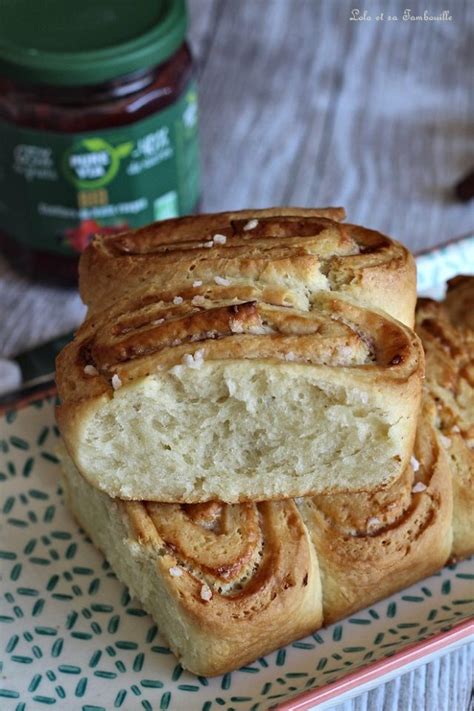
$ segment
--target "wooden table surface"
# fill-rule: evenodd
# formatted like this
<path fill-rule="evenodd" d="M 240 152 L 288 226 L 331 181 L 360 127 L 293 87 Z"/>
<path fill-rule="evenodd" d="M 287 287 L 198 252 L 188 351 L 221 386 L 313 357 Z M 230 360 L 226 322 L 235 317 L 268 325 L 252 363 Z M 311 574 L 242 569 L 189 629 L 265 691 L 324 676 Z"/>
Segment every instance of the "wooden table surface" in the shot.
<path fill-rule="evenodd" d="M 474 206 L 453 200 L 452 186 L 474 163 L 472 132 L 474 100 L 473 48 L 474 0 L 437 0 L 432 2 L 331 0 L 190 0 L 191 27 L 190 36 L 198 68 L 203 176 L 203 211 L 274 205 L 345 205 L 350 221 L 381 230 L 418 251 L 474 229 Z M 0 356 L 9 356 L 72 329 L 80 320 L 84 311 L 76 294 L 70 291 L 29 285 L 0 260 Z M 346 711 L 419 711 L 468 711 L 472 686 L 474 651 L 471 645 L 422 667 L 337 708 Z M 447 9 L 453 20 L 431 21 L 402 20 L 406 6 L 412 7 L 412 14 L 438 14 Z M 373 19 L 352 22 L 356 8 Z M 384 20 L 375 19 L 383 10 Z"/>

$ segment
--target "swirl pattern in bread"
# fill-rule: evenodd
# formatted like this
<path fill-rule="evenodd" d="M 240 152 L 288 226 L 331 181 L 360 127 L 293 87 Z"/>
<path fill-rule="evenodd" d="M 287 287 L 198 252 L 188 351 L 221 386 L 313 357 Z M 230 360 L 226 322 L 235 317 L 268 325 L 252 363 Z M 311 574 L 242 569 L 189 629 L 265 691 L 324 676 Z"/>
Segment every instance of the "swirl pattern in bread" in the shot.
<path fill-rule="evenodd" d="M 455 514 L 453 558 L 462 558 L 472 551 L 474 512 L 474 283 L 474 277 L 460 276 L 448 282 L 446 301 L 442 303 L 427 299 L 419 299 L 416 315 L 416 329 L 422 340 L 426 355 L 427 368 L 424 399 L 431 400 L 436 412 L 435 425 L 441 445 L 446 452 L 453 481 Z"/>
<path fill-rule="evenodd" d="M 146 298 L 146 294 L 167 291 L 171 297 L 185 297 L 192 289 L 194 296 L 200 296 L 217 277 L 231 281 L 234 287 L 245 293 L 246 287 L 257 288 L 264 294 L 263 299 L 272 303 L 272 296 L 302 310 L 311 309 L 313 298 L 322 289 L 370 308 L 380 309 L 412 327 L 416 295 L 416 273 L 414 261 L 408 250 L 397 242 L 373 230 L 339 222 L 345 216 L 342 208 L 299 209 L 295 208 L 275 208 L 264 210 L 249 210 L 187 217 L 159 222 L 132 232 L 109 236 L 97 236 L 81 257 L 80 270 L 80 292 L 91 313 L 97 313 L 112 306 L 119 299 Z"/>

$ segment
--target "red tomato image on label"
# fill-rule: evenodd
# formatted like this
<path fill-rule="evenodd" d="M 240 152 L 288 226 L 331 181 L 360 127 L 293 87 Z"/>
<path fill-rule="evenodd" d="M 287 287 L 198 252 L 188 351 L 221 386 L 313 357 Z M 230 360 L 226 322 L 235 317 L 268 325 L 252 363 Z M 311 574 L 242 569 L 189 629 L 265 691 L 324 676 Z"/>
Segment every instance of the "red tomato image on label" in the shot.
<path fill-rule="evenodd" d="M 64 241 L 76 252 L 83 252 L 96 234 L 102 234 L 104 235 L 120 233 L 129 229 L 129 225 L 126 223 L 105 226 L 101 225 L 94 220 L 82 220 L 77 227 L 67 228 L 64 232 Z"/>

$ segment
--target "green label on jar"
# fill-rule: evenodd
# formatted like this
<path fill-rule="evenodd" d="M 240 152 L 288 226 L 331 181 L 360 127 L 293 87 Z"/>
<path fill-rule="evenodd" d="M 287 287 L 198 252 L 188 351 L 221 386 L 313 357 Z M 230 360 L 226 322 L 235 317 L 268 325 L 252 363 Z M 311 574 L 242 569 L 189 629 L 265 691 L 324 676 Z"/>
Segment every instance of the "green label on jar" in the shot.
<path fill-rule="evenodd" d="M 199 165 L 197 131 L 197 97 L 195 84 L 191 83 L 177 102 L 161 111 L 136 123 L 118 128 L 74 134 L 34 130 L 0 121 L 0 229 L 12 238 L 37 250 L 67 254 L 81 252 L 96 232 L 113 233 L 141 226 L 150 222 L 191 213 L 195 209 L 199 194 Z"/>

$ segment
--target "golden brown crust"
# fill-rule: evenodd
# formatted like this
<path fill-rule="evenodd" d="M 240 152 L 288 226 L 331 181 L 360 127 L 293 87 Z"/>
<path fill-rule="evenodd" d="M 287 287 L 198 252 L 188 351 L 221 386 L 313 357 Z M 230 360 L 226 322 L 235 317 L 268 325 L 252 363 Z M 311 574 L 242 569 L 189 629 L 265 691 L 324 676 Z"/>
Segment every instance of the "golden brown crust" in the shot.
<path fill-rule="evenodd" d="M 323 496 L 300 500 L 300 508 L 318 554 L 322 578 L 324 621 L 329 624 L 432 573 L 445 564 L 451 552 L 452 532 L 452 491 L 446 454 L 438 444 L 431 421 L 435 415 L 425 411 L 420 419 L 413 461 L 417 469 L 416 475 L 411 466 L 405 471 L 404 476 L 386 491 L 350 496 Z"/>
<path fill-rule="evenodd" d="M 205 287 L 213 282 L 215 276 L 232 280 L 240 287 L 251 285 L 268 294 L 271 290 L 286 291 L 290 301 L 296 301 L 299 308 L 309 308 L 313 295 L 321 289 L 333 291 L 363 305 L 381 309 L 412 326 L 416 293 L 414 260 L 403 246 L 375 231 L 338 222 L 344 216 L 341 208 L 304 209 L 292 208 L 275 208 L 266 210 L 249 210 L 188 217 L 160 222 L 133 232 L 110 236 L 98 236 L 82 255 L 80 266 L 80 293 L 92 314 L 110 307 L 118 298 L 131 297 L 169 290 L 173 296 L 184 296 L 195 281 L 202 281 Z"/>
<path fill-rule="evenodd" d="M 384 315 L 363 309 L 322 292 L 310 313 L 257 301 L 257 293 L 254 300 L 243 302 L 221 300 L 219 289 L 215 293 L 210 290 L 208 299 L 204 304 L 182 299 L 182 303 L 164 302 L 160 295 L 155 302 L 137 302 L 122 314 L 118 308 L 101 316 L 92 316 L 81 326 L 74 339 L 60 354 L 57 361 L 57 381 L 60 398 L 67 404 L 113 394 L 112 378 L 117 375 L 124 386 L 153 372 L 170 368 L 181 363 L 186 355 L 201 351 L 205 361 L 248 358 L 287 360 L 290 353 L 292 362 L 343 367 L 359 368 L 394 382 L 405 382 L 415 374 L 421 378 L 423 358 L 418 340 L 410 329 Z"/>
<path fill-rule="evenodd" d="M 150 503 L 122 503 L 124 514 L 129 518 L 137 540 L 162 550 L 162 573 L 170 578 L 170 585 L 182 593 L 181 602 L 183 613 L 201 621 L 204 614 L 206 628 L 214 634 L 228 636 L 231 625 L 235 625 L 235 640 L 240 636 L 242 619 L 251 624 L 257 618 L 282 611 L 282 608 L 295 607 L 288 599 L 291 595 L 299 598 L 301 588 L 307 587 L 310 575 L 314 574 L 308 537 L 293 501 L 271 503 L 232 505 L 217 503 L 187 506 Z M 203 584 L 212 592 L 209 600 L 201 595 Z M 196 520 L 193 509 L 201 505 L 201 516 Z M 174 576 L 169 564 L 178 568 L 182 575 Z"/>
<path fill-rule="evenodd" d="M 471 325 L 474 300 L 474 277 L 458 277 L 449 282 L 446 301 L 441 303 L 426 299 L 419 299 L 416 317 L 416 329 L 422 340 L 426 355 L 426 381 L 424 399 L 432 402 L 436 410 L 435 424 L 442 446 L 447 454 L 453 481 L 454 503 L 454 538 L 452 558 L 461 558 L 472 552 L 474 536 L 474 332 Z"/>
<path fill-rule="evenodd" d="M 321 584 L 317 559 L 306 529 L 293 501 L 232 506 L 221 504 L 186 506 L 132 502 L 116 502 L 90 487 L 66 465 L 64 479 L 67 502 L 80 523 L 90 534 L 94 542 L 112 562 L 117 573 L 152 613 L 160 612 L 160 629 L 183 666 L 200 675 L 217 675 L 238 667 L 320 627 L 322 623 Z M 134 574 L 140 565 L 140 581 Z"/>

